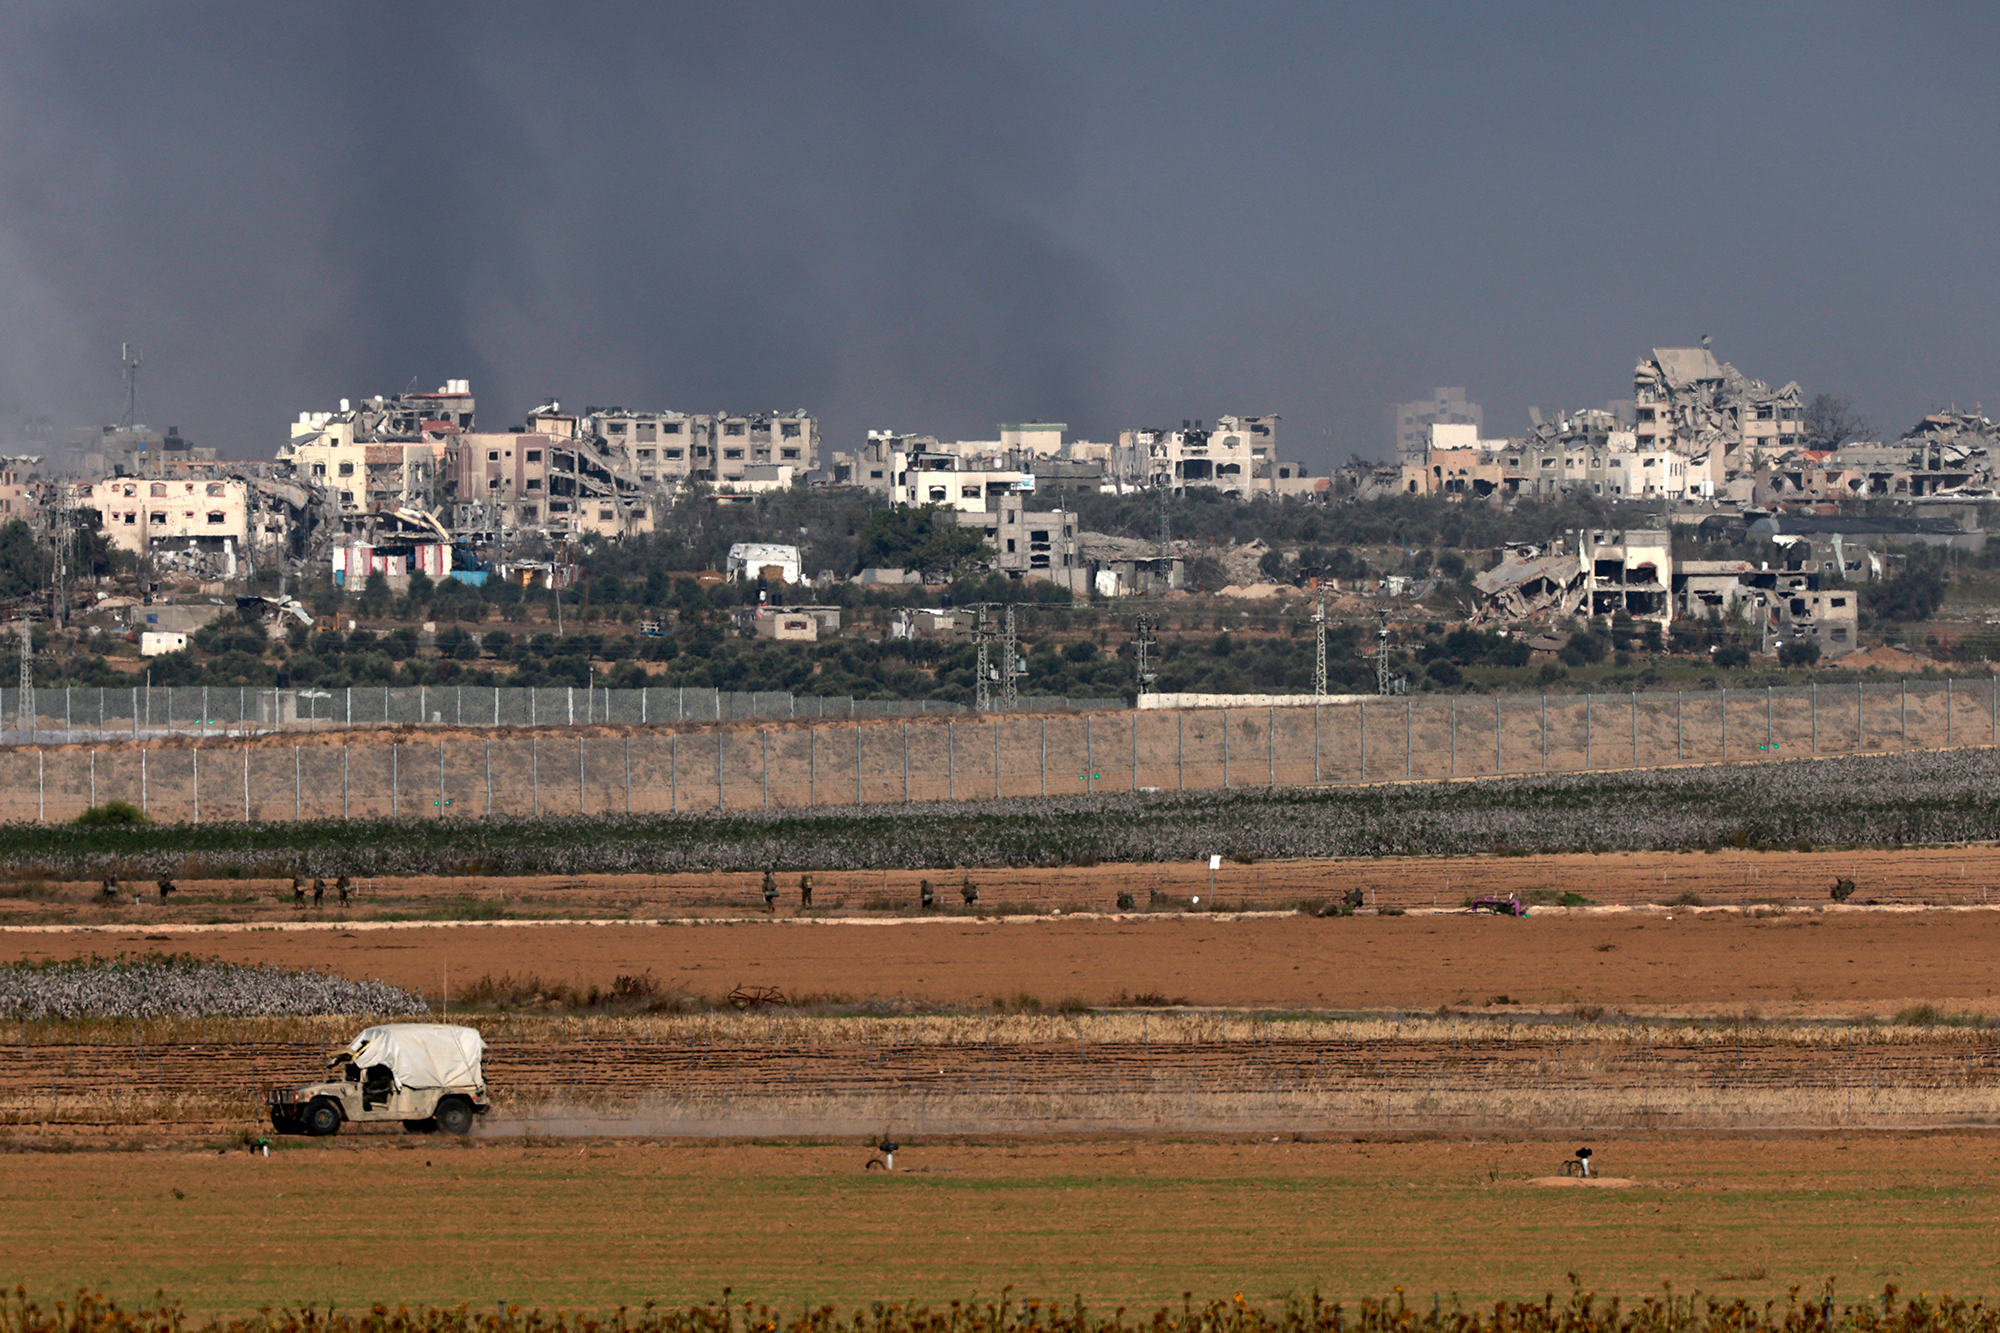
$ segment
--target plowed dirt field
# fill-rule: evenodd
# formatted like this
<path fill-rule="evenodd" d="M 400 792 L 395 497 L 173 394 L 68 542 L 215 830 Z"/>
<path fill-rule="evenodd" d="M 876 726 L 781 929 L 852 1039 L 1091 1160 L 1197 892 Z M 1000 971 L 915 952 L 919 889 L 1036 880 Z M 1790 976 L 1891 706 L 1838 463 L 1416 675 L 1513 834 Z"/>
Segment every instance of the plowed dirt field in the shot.
<path fill-rule="evenodd" d="M 486 975 L 609 987 L 617 975 L 648 973 L 668 991 L 717 1000 L 739 985 L 776 987 L 795 999 L 896 1000 L 955 1006 L 1076 1000 L 1098 1007 L 1132 997 L 1203 1006 L 1342 1009 L 1592 1005 L 1660 1013 L 1735 1013 L 1752 1006 L 1765 1015 L 1886 1015 L 1923 1002 L 1963 1011 L 2000 1013 L 2000 910 L 1791 912 L 1759 917 L 1735 911 L 1571 912 L 1551 908 L 1520 919 L 1452 914 L 1331 919 L 1160 914 L 1136 918 L 840 922 L 746 921 L 701 925 L 457 924 L 189 931 L 0 932 L 0 961 L 178 950 L 226 960 L 318 968 L 421 990 L 434 999 Z"/>

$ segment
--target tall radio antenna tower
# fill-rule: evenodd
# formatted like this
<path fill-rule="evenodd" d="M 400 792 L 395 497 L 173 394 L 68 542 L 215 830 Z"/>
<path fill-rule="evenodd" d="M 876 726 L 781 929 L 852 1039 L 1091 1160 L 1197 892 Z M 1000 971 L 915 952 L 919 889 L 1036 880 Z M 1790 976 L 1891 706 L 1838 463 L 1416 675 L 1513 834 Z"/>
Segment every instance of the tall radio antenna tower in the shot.
<path fill-rule="evenodd" d="M 129 343 L 122 343 L 121 355 L 125 393 L 125 408 L 119 424 L 127 431 L 134 429 L 138 422 L 139 373 L 142 360 L 142 350 Z"/>

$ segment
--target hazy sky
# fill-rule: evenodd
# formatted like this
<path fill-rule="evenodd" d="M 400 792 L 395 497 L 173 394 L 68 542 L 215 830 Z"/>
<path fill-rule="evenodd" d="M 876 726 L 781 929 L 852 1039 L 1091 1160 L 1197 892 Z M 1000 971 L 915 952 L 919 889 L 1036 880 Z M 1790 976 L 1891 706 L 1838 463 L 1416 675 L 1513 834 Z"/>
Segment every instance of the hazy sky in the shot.
<path fill-rule="evenodd" d="M 1530 403 L 1549 410 L 1626 396 L 1638 354 L 1703 336 L 1749 375 L 1844 394 L 1891 434 L 1937 404 L 1999 403 L 2000 81 L 1982 75 L 2000 32 L 1992 5 L 1298 5 L 832 3 L 110 3 L 0 1 L 0 402 L 50 412 L 65 426 L 118 415 L 120 340 L 145 347 L 143 415 L 237 456 L 269 456 L 298 410 L 469 377 L 489 428 L 511 424 L 537 399 L 694 411 L 810 408 L 839 448 L 874 426 L 981 439 L 1001 420 L 1063 419 L 1084 436 L 1231 412 L 1279 412 L 1284 452 L 1318 465 L 1385 448 L 1385 405 L 1448 383 L 1486 404 L 1489 433 L 1520 432 Z"/>

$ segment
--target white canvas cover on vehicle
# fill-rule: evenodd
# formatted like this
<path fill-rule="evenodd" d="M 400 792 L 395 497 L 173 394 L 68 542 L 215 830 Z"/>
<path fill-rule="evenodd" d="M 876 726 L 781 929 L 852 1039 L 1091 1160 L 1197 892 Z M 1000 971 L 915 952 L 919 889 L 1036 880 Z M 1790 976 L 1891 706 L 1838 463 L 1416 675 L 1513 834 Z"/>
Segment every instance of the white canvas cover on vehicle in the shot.
<path fill-rule="evenodd" d="M 464 1026 L 433 1024 L 389 1024 L 366 1028 L 349 1046 L 355 1066 L 365 1068 L 385 1064 L 399 1087 L 416 1089 L 483 1086 L 481 1063 L 485 1042 L 478 1031 Z"/>

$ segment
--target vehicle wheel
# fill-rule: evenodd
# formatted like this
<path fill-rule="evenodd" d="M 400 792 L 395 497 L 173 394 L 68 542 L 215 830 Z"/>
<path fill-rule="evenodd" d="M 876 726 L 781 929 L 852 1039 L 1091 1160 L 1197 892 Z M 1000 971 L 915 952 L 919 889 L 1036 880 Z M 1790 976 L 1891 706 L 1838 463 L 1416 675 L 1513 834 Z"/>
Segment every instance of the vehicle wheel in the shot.
<path fill-rule="evenodd" d="M 337 1105 L 329 1099 L 315 1099 L 308 1107 L 304 1122 L 306 1133 L 313 1136 L 331 1136 L 338 1133 L 342 1122 L 342 1115 Z"/>
<path fill-rule="evenodd" d="M 407 1132 L 423 1134 L 434 1133 L 440 1128 L 436 1119 L 406 1119 L 402 1123 Z"/>
<path fill-rule="evenodd" d="M 468 1135 L 473 1124 L 474 1114 L 470 1105 L 463 1101 L 455 1099 L 441 1103 L 436 1109 L 435 1122 L 438 1128 L 447 1133 L 457 1136 Z"/>
<path fill-rule="evenodd" d="M 304 1126 L 298 1117 L 286 1114 L 280 1114 L 274 1111 L 271 1118 L 273 1128 L 275 1132 L 284 1135 L 296 1135 L 304 1132 Z"/>

